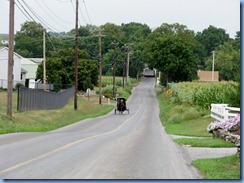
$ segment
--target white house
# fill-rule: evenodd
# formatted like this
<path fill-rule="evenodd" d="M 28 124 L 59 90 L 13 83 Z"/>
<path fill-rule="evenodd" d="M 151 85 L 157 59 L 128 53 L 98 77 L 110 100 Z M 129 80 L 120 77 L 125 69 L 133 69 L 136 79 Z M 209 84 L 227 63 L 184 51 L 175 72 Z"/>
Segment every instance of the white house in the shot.
<path fill-rule="evenodd" d="M 0 87 L 5 88 L 7 88 L 8 72 L 8 48 L 6 47 L 0 47 Z M 14 88 L 17 83 L 23 83 L 23 81 L 21 81 L 21 61 L 22 57 L 16 53 L 14 53 L 14 57 L 13 74 L 13 86 Z"/>
<path fill-rule="evenodd" d="M 38 65 L 32 61 L 28 59 L 24 58 L 22 58 L 21 61 L 21 69 L 27 72 L 26 73 L 25 75 L 22 71 L 21 78 L 24 82 L 25 80 L 25 86 L 29 88 L 33 88 L 34 90 L 35 86 L 36 73 L 38 66 Z"/>
<path fill-rule="evenodd" d="M 36 70 L 37 72 L 38 65 L 32 61 L 28 59 L 22 57 L 16 53 L 14 53 L 14 57 L 13 76 L 13 87 L 15 87 L 17 83 L 21 83 L 30 88 L 35 88 Z M 4 47 L 0 48 L 0 87 L 5 88 L 7 88 L 8 72 L 8 49 L 7 47 Z"/>

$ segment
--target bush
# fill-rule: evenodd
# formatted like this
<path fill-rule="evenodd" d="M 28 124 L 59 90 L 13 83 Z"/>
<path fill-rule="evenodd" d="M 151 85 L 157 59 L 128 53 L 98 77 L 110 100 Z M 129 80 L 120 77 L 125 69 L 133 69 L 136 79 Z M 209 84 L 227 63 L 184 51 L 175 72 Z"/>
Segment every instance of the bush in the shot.
<path fill-rule="evenodd" d="M 16 90 L 18 90 L 18 88 L 25 87 L 24 84 L 20 83 L 17 83 L 15 87 Z"/>
<path fill-rule="evenodd" d="M 113 85 L 107 85 L 104 89 L 103 87 L 102 94 L 107 98 L 113 99 Z M 117 91 L 117 87 L 115 87 L 115 95 Z"/>

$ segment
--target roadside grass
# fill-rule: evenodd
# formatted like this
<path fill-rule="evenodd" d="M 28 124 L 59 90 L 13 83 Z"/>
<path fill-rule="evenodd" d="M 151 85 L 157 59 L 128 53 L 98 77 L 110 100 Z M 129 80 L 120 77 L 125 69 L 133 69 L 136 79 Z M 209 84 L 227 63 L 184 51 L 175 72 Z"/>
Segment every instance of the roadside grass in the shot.
<path fill-rule="evenodd" d="M 166 95 L 161 91 L 157 93 L 157 96 L 160 109 L 160 117 L 161 121 L 164 126 L 167 133 L 170 134 L 187 136 L 204 137 L 211 137 L 211 135 L 207 130 L 207 125 L 211 122 L 211 118 L 208 116 L 209 112 L 209 111 L 198 108 L 198 107 L 181 104 L 176 104 L 178 103 L 171 102 L 169 96 Z"/>
<path fill-rule="evenodd" d="M 7 97 L 7 92 L 1 89 L 0 94 L 0 134 L 12 133 L 17 132 L 45 132 L 59 128 L 88 118 L 92 118 L 104 115 L 113 110 L 115 101 L 111 100 L 110 101 L 106 98 L 102 98 L 102 105 L 99 105 L 99 97 L 95 96 L 83 98 L 84 97 L 78 97 L 78 111 L 74 110 L 73 99 L 70 100 L 67 105 L 60 109 L 54 110 L 36 110 L 18 113 L 17 108 L 17 93 L 13 91 L 12 114 L 12 119 L 6 115 Z M 134 79 L 130 79 L 130 85 L 125 86 L 125 88 L 119 87 L 119 92 L 120 96 L 128 98 L 131 93 L 131 89 L 138 84 Z M 107 85 L 112 83 L 112 77 L 105 77 Z M 121 78 L 118 78 L 118 82 L 120 82 Z M 108 103 L 113 105 L 107 105 Z"/>
<path fill-rule="evenodd" d="M 171 134 L 185 136 L 204 137 L 211 137 L 212 135 L 207 131 L 207 127 L 211 120 L 210 118 L 198 117 L 196 119 L 188 120 L 184 120 L 178 123 L 169 123 L 165 125 L 165 129 L 168 134 Z"/>
<path fill-rule="evenodd" d="M 207 131 L 207 127 L 210 122 L 213 122 L 209 116 L 210 110 L 205 110 L 199 107 L 182 103 L 177 103 L 175 99 L 170 96 L 166 95 L 164 91 L 157 92 L 157 97 L 160 109 L 160 119 L 167 133 L 177 135 L 199 137 L 204 137 L 202 138 L 185 138 L 175 139 L 176 143 L 184 145 L 190 145 L 194 147 L 235 147 L 235 145 L 231 143 L 225 142 L 224 140 L 211 138 L 212 135 Z M 237 157 L 237 155 L 227 157 L 210 159 L 201 159 L 193 161 L 192 164 L 194 166 L 202 173 L 205 179 L 240 179 L 240 158 Z"/>
<path fill-rule="evenodd" d="M 224 141 L 224 140 L 217 138 L 180 138 L 178 139 L 174 139 L 174 140 L 177 144 L 184 145 L 189 145 L 193 147 L 207 147 L 214 148 L 231 147 L 236 147 L 233 143 Z"/>
<path fill-rule="evenodd" d="M 174 135 L 186 136 L 195 137 L 207 137 L 205 138 L 184 138 L 176 139 L 175 142 L 184 145 L 190 145 L 196 147 L 235 147 L 235 145 L 231 143 L 226 142 L 221 139 L 215 139 L 211 138 L 212 134 L 207 131 L 207 127 L 212 121 L 208 113 L 211 113 L 208 111 L 195 106 L 191 106 L 182 104 L 178 104 L 171 101 L 169 97 L 161 91 L 157 93 L 158 102 L 160 109 L 160 117 L 161 121 L 165 128 L 166 133 Z"/>
<path fill-rule="evenodd" d="M 193 161 L 192 164 L 193 165 L 200 170 L 200 172 L 204 175 L 205 179 L 240 179 L 240 158 L 235 155 L 231 155 L 233 156 L 229 156 L 221 158 L 202 159 L 196 160 Z"/>
<path fill-rule="evenodd" d="M 97 117 L 105 114 L 109 112 L 115 108 L 111 105 L 98 105 L 93 102 L 89 102 L 87 99 L 78 97 L 78 111 L 74 110 L 73 103 L 73 99 L 70 100 L 67 105 L 60 109 L 54 110 L 39 110 L 23 112 L 19 113 L 16 108 L 17 95 L 14 91 L 13 98 L 13 115 L 10 119 L 6 114 L 6 100 L 1 100 L 6 98 L 6 92 L 0 92 L 0 134 L 10 133 L 17 132 L 44 132 L 52 130 L 74 123 L 87 118 Z"/>

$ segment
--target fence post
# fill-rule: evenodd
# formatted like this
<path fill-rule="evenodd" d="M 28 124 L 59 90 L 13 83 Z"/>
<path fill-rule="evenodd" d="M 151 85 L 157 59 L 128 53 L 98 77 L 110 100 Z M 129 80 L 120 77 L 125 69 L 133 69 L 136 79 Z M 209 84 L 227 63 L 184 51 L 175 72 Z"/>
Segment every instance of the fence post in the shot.
<path fill-rule="evenodd" d="M 20 86 L 18 86 L 17 99 L 17 110 L 19 113 L 19 94 Z"/>

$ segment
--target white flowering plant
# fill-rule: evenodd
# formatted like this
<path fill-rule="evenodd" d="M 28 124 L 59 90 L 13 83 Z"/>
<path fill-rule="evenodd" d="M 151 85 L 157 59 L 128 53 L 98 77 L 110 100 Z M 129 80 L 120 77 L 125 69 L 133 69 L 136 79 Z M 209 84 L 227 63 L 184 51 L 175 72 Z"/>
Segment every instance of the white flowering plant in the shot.
<path fill-rule="evenodd" d="M 213 131 L 218 129 L 222 129 L 226 131 L 233 132 L 235 132 L 240 135 L 240 114 L 237 115 L 237 116 L 228 120 L 226 120 L 218 122 L 213 122 L 208 125 L 207 129 L 209 132 L 213 132 Z"/>

